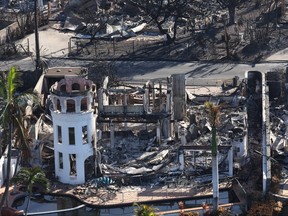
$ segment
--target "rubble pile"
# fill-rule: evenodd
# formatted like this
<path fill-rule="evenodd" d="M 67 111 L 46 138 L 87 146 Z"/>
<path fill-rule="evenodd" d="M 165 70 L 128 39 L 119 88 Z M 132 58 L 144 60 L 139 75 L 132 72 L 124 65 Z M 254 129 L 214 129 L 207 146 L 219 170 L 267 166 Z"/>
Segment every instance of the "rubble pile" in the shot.
<path fill-rule="evenodd" d="M 282 155 L 287 152 L 287 142 L 288 130 L 287 126 L 288 122 L 288 111 L 285 109 L 284 104 L 283 106 L 279 106 L 271 107 L 270 112 L 270 117 L 271 133 L 270 131 L 271 144 L 272 150 L 274 150 L 276 155 Z"/>
<path fill-rule="evenodd" d="M 187 108 L 187 118 L 183 121 L 177 121 L 178 129 L 176 129 L 175 140 L 171 137 L 166 139 L 162 139 L 161 143 L 157 143 L 156 134 L 155 130 L 140 130 L 146 126 L 139 124 L 134 128 L 132 123 L 129 128 L 125 127 L 126 130 L 131 130 L 130 136 L 123 136 L 115 137 L 115 142 L 113 150 L 109 145 L 109 139 L 106 144 L 102 144 L 100 148 L 102 159 L 101 167 L 103 175 L 117 178 L 117 176 L 128 181 L 132 179 L 139 178 L 145 179 L 148 176 L 149 181 L 155 181 L 158 183 L 169 183 L 174 175 L 179 183 L 182 178 L 182 183 L 192 178 L 206 174 L 211 172 L 211 153 L 210 149 L 211 129 L 205 109 L 204 104 L 200 105 L 189 105 Z M 226 101 L 222 107 L 221 112 L 221 123 L 217 130 L 219 146 L 232 146 L 238 140 L 243 140 L 238 145 L 242 145 L 247 132 L 246 114 L 244 106 L 232 107 L 232 100 L 229 105 Z M 227 150 L 219 150 L 219 162 L 221 171 L 227 173 L 228 169 Z M 197 151 L 183 151 L 183 146 L 205 146 L 207 150 Z M 237 157 L 247 156 L 247 152 L 241 152 L 233 155 L 237 162 Z M 151 138 L 147 140 L 141 140 L 139 134 L 149 134 Z M 184 154 L 185 162 L 183 168 L 179 158 L 180 154 Z M 185 131 L 185 142 L 181 142 L 181 130 Z M 201 182 L 210 181 L 202 177 Z M 116 128 L 121 132 L 121 128 Z"/>

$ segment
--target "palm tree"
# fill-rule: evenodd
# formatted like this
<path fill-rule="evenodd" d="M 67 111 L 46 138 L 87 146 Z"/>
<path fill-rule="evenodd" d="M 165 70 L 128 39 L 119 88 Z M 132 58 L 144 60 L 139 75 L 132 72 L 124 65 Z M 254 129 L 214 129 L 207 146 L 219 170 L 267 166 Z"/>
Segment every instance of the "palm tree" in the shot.
<path fill-rule="evenodd" d="M 212 154 L 212 172 L 213 192 L 213 211 L 217 211 L 219 204 L 219 181 L 218 162 L 218 148 L 216 138 L 216 127 L 219 123 L 220 111 L 220 106 L 214 104 L 210 102 L 205 102 L 205 106 L 208 110 L 209 114 L 209 122 L 211 126 L 212 130 L 211 146 Z"/>
<path fill-rule="evenodd" d="M 156 209 L 152 206 L 150 206 L 143 204 L 142 205 L 134 204 L 138 207 L 133 211 L 135 212 L 135 216 L 156 216 L 156 212 L 155 214 Z"/>
<path fill-rule="evenodd" d="M 31 140 L 28 135 L 27 130 L 24 126 L 24 122 L 23 119 L 25 107 L 28 100 L 33 101 L 37 101 L 37 96 L 33 93 L 25 93 L 17 94 L 16 89 L 22 85 L 19 74 L 15 67 L 11 67 L 11 69 L 7 72 L 1 72 L 0 75 L 0 125 L 3 130 L 3 135 L 7 138 L 3 140 L 5 140 L 8 148 L 7 155 L 7 174 L 5 184 L 5 190 L 0 203 L 0 213 L 2 208 L 2 207 L 7 199 L 10 184 L 11 160 L 12 141 L 21 148 L 21 152 L 22 156 L 26 158 L 30 157 L 29 144 Z M 0 157 L 2 154 L 2 150 L 7 146 L 2 143 L 0 149 Z"/>
<path fill-rule="evenodd" d="M 45 174 L 40 167 L 34 167 L 30 168 L 24 167 L 11 179 L 13 183 L 18 184 L 24 185 L 27 187 L 28 195 L 28 200 L 27 205 L 25 211 L 25 215 L 27 215 L 31 199 L 33 186 L 41 186 L 42 189 L 46 191 L 49 187 L 49 182 L 45 175 Z"/>

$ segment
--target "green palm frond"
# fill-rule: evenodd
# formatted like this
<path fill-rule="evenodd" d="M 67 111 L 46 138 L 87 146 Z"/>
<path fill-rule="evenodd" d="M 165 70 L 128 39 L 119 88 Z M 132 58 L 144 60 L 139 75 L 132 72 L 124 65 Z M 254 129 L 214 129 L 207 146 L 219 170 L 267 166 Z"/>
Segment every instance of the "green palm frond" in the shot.
<path fill-rule="evenodd" d="M 15 99 L 15 103 L 21 105 L 21 107 L 22 107 L 26 106 L 28 101 L 30 101 L 37 105 L 39 105 L 39 98 L 37 93 L 35 92 L 23 92 L 25 93 L 21 93 L 21 94 L 16 96 Z"/>
<path fill-rule="evenodd" d="M 11 117 L 10 118 L 8 114 L 10 109 L 10 108 L 9 104 L 4 104 L 1 109 L 0 112 L 0 120 L 1 124 L 3 127 L 3 128 L 7 127 L 7 126 L 9 122 L 9 120 Z"/>
<path fill-rule="evenodd" d="M 212 127 L 214 127 L 218 125 L 219 125 L 220 121 L 219 118 L 220 120 L 220 106 L 218 105 L 216 105 L 211 102 L 205 102 L 204 105 L 208 110 L 209 112 L 209 121 Z"/>
<path fill-rule="evenodd" d="M 16 69 L 13 65 L 8 73 L 6 80 L 7 80 L 6 85 L 7 93 L 7 97 L 8 101 L 14 100 L 13 99 L 13 97 L 16 90 L 21 84 L 19 73 L 17 73 Z"/>
<path fill-rule="evenodd" d="M 218 105 L 216 105 L 211 102 L 205 102 L 204 106 L 208 109 L 209 116 L 208 114 L 208 116 L 210 124 L 211 124 L 212 130 L 211 144 L 212 148 L 212 155 L 216 155 L 218 150 L 216 138 L 216 126 L 218 126 L 220 121 L 220 106 Z"/>
<path fill-rule="evenodd" d="M 13 131 L 12 137 L 15 141 L 16 147 L 20 148 L 23 155 L 25 159 L 29 159 L 30 155 L 29 145 L 31 141 L 28 131 L 24 126 L 25 109 L 29 100 L 33 104 L 39 105 L 39 98 L 37 94 L 31 91 L 30 92 L 18 93 L 16 92 L 18 87 L 20 87 L 22 83 L 20 79 L 20 76 L 15 67 L 12 67 L 9 72 L 1 72 L 0 75 L 0 124 L 4 130 L 8 130 L 10 124 L 12 125 Z"/>
<path fill-rule="evenodd" d="M 156 216 L 157 214 L 155 212 L 157 209 L 152 206 L 150 206 L 143 204 L 140 205 L 136 203 L 137 204 L 133 204 L 138 207 L 133 211 L 135 212 L 135 216 Z"/>
<path fill-rule="evenodd" d="M 32 141 L 28 133 L 28 129 L 24 127 L 24 119 L 21 117 L 15 117 L 15 119 L 17 122 L 16 127 L 14 131 L 15 143 L 17 148 L 21 149 L 22 154 L 24 159 L 26 159 L 30 158 L 31 154 L 30 153 L 30 144 Z"/>
<path fill-rule="evenodd" d="M 26 167 L 23 167 L 11 180 L 12 183 L 19 184 L 27 186 L 28 191 L 31 195 L 32 191 L 32 187 L 36 185 L 41 185 L 46 191 L 49 187 L 49 181 L 46 177 L 44 172 L 43 171 L 40 167 L 34 167 L 30 168 Z"/>

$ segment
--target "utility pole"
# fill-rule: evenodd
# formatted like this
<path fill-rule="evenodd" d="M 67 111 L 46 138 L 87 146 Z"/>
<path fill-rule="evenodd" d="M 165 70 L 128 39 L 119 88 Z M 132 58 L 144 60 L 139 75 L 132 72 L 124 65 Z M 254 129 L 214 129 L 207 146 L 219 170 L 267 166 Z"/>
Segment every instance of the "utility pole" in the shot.
<path fill-rule="evenodd" d="M 36 64 L 36 68 L 35 68 L 37 72 L 40 68 L 40 58 L 39 41 L 38 24 L 38 0 L 34 0 L 34 17 L 35 33 L 35 46 L 36 58 L 35 62 Z"/>

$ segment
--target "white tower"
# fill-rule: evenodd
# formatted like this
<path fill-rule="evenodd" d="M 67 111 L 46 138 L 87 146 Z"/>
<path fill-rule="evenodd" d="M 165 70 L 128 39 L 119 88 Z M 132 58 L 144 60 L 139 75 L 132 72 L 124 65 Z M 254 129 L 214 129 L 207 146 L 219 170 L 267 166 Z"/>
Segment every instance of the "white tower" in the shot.
<path fill-rule="evenodd" d="M 55 175 L 61 183 L 76 184 L 81 184 L 85 182 L 85 177 L 87 174 L 91 174 L 91 170 L 85 170 L 86 165 L 85 160 L 94 155 L 94 148 L 96 148 L 96 130 L 95 126 L 96 122 L 96 111 L 94 106 L 96 93 L 96 87 L 94 83 L 81 77 L 66 77 L 52 86 L 50 90 L 50 95 L 52 103 L 50 108 L 52 117 L 54 134 L 54 149 L 55 171 Z"/>

